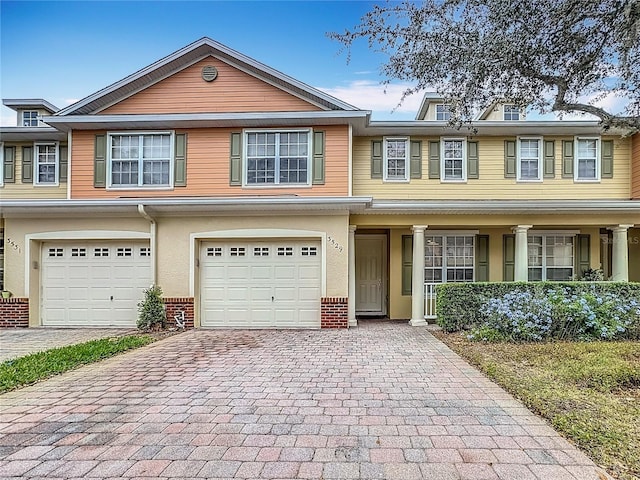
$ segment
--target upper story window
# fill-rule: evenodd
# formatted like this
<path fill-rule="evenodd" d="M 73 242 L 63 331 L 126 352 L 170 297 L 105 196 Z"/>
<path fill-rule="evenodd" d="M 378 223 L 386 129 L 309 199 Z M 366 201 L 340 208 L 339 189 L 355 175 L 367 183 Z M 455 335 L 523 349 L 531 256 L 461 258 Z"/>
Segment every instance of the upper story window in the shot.
<path fill-rule="evenodd" d="M 580 181 L 598 181 L 600 169 L 600 142 L 598 138 L 576 138 L 575 156 L 574 160 L 575 164 L 574 169 L 575 180 Z"/>
<path fill-rule="evenodd" d="M 245 185 L 258 186 L 281 185 L 306 185 L 310 183 L 310 130 L 302 131 L 245 131 L 246 156 Z"/>
<path fill-rule="evenodd" d="M 59 173 L 59 154 L 58 143 L 34 143 L 35 180 L 37 185 L 54 185 L 58 183 Z"/>
<path fill-rule="evenodd" d="M 466 141 L 463 139 L 442 139 L 441 144 L 442 152 L 441 157 L 442 161 L 441 170 L 442 174 L 441 179 L 445 181 L 466 181 Z"/>
<path fill-rule="evenodd" d="M 169 132 L 148 132 L 150 133 L 124 134 L 114 133 L 108 135 L 108 153 L 109 157 L 108 170 L 109 186 L 114 188 L 127 187 L 168 187 L 172 185 L 173 143 L 173 134 Z"/>
<path fill-rule="evenodd" d="M 39 116 L 37 111 L 33 111 L 25 110 L 26 111 L 22 111 L 22 126 L 29 127 L 34 127 L 38 126 L 38 116 Z"/>
<path fill-rule="evenodd" d="M 409 140 L 406 138 L 384 138 L 384 180 L 389 181 L 408 181 L 409 177 Z"/>
<path fill-rule="evenodd" d="M 503 107 L 503 119 L 507 121 L 516 120 L 520 120 L 520 111 L 518 107 L 518 106 L 511 104 L 505 104 Z"/>
<path fill-rule="evenodd" d="M 542 167 L 542 140 L 539 138 L 518 138 L 517 161 L 517 179 L 521 181 L 538 181 L 542 179 L 541 175 Z"/>
<path fill-rule="evenodd" d="M 445 104 L 436 104 L 436 120 L 445 121 L 449 121 L 451 117 L 451 113 L 449 105 Z"/>
<path fill-rule="evenodd" d="M 553 235 L 532 235 L 528 236 L 528 277 L 529 281 L 563 281 L 570 280 L 574 273 L 574 236 L 568 235 Z"/>

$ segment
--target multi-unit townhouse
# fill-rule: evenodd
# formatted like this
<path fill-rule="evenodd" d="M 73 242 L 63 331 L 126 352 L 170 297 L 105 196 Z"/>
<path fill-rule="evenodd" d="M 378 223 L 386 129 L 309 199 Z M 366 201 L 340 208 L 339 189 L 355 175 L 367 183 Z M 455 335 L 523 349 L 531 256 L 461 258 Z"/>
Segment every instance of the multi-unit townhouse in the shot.
<path fill-rule="evenodd" d="M 640 212 L 640 136 L 625 137 L 619 132 L 602 132 L 596 121 L 530 121 L 509 102 L 494 104 L 479 116 L 474 131 L 448 127 L 448 105 L 433 95 L 426 95 L 415 121 L 371 121 L 369 111 L 358 109 L 205 37 L 60 111 L 43 100 L 5 100 L 18 113 L 18 127 L 1 127 L 3 184 L 0 188 L 4 254 L 4 286 L 15 298 L 0 301 L 0 325 L 85 326 L 134 325 L 142 290 L 153 283 L 162 286 L 169 314 L 197 327 L 312 328 L 355 325 L 362 316 L 386 316 L 420 325 L 434 316 L 434 284 L 450 281 L 565 280 L 580 275 L 586 268 L 600 268 L 616 280 L 640 280 Z"/>

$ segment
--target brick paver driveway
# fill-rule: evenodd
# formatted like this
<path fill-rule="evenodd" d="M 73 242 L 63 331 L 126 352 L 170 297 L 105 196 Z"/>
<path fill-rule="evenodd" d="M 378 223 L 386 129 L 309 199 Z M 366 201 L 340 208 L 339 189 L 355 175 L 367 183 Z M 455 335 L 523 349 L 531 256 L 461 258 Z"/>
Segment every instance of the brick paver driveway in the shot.
<path fill-rule="evenodd" d="M 398 323 L 362 323 L 361 327 L 347 331 L 190 331 L 152 345 L 0 397 L 0 477 L 91 478 L 146 477 L 164 478 L 319 479 L 546 479 L 600 479 L 593 463 L 514 399 L 458 357 L 425 330 Z"/>
<path fill-rule="evenodd" d="M 138 331 L 136 329 L 96 328 L 18 328 L 10 329 L 0 329 L 0 362 L 13 358 L 53 348 L 85 342 L 96 339 L 119 336 Z"/>

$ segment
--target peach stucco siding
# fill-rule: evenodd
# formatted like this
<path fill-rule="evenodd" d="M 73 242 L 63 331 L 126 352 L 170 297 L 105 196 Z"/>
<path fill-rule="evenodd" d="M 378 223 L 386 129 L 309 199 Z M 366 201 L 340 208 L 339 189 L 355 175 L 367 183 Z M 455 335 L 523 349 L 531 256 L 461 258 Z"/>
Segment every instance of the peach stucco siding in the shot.
<path fill-rule="evenodd" d="M 73 131 L 72 158 L 73 164 L 71 198 L 163 197 L 180 196 L 229 196 L 272 195 L 329 196 L 348 196 L 349 131 L 347 126 L 327 126 L 314 128 L 325 132 L 325 183 L 321 185 L 270 188 L 229 186 L 230 138 L 231 132 L 240 130 L 227 128 L 211 129 L 192 129 L 176 133 L 187 133 L 187 186 L 166 190 L 130 189 L 126 190 L 120 189 L 95 188 L 93 184 L 94 172 L 94 149 L 95 135 L 104 132 L 88 131 Z"/>
<path fill-rule="evenodd" d="M 309 111 L 320 110 L 320 108 L 221 61 L 213 57 L 209 57 L 172 75 L 153 85 L 101 111 L 100 114 L 151 114 L 174 113 L 258 112 L 293 111 Z M 207 82 L 202 79 L 202 67 L 211 65 L 216 66 L 219 75 L 213 82 Z"/>

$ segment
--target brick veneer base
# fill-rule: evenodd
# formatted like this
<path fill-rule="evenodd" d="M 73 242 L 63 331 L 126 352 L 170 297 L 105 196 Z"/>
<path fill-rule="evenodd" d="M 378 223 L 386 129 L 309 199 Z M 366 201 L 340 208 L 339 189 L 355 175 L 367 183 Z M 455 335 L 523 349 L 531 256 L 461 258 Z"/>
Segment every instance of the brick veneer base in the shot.
<path fill-rule="evenodd" d="M 6 299 L 0 298 L 0 327 L 16 327 L 25 328 L 29 326 L 29 302 L 28 298 L 14 298 Z"/>
<path fill-rule="evenodd" d="M 348 298 L 344 297 L 327 297 L 321 299 L 321 328 L 348 328 Z"/>
<path fill-rule="evenodd" d="M 194 328 L 194 297 L 172 297 L 163 299 L 166 305 L 167 321 L 167 327 L 173 327 L 176 325 L 175 316 L 180 314 L 180 311 L 184 311 L 185 327 L 188 328 Z"/>

